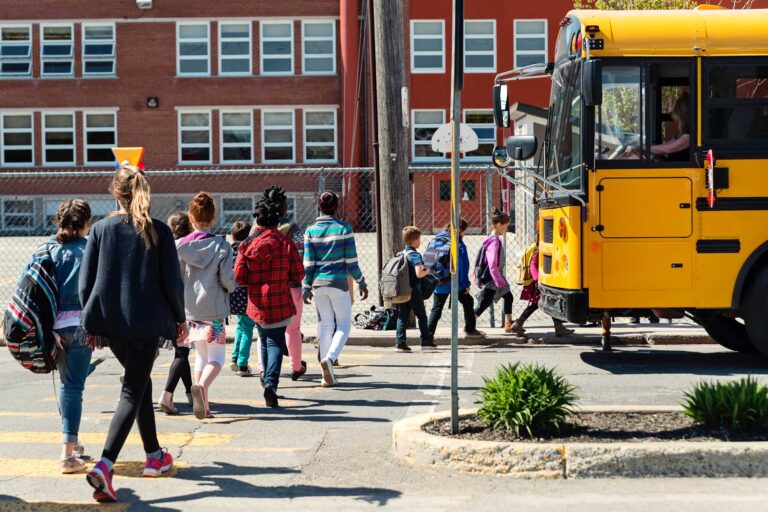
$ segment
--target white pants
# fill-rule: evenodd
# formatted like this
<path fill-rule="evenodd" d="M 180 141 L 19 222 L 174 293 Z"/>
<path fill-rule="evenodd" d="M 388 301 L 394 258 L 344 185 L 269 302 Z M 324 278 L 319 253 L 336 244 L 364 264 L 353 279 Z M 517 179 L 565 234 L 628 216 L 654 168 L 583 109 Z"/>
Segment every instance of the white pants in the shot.
<path fill-rule="evenodd" d="M 223 367 L 226 355 L 226 345 L 218 343 L 210 343 L 203 341 L 195 343 L 196 354 L 194 371 L 198 373 L 202 372 L 205 366 L 209 363 L 215 363 L 219 365 L 219 367 Z"/>
<path fill-rule="evenodd" d="M 329 359 L 336 362 L 350 334 L 352 314 L 350 292 L 331 287 L 320 287 L 313 290 L 314 297 L 319 319 L 318 326 L 318 336 L 321 359 Z"/>

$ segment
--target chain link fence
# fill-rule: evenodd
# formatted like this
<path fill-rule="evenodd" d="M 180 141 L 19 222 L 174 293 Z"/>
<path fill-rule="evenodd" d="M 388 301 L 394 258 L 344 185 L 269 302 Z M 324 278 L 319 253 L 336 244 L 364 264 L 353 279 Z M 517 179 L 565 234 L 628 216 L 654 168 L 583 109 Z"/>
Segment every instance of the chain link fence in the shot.
<path fill-rule="evenodd" d="M 374 173 L 372 168 L 252 168 L 248 169 L 211 169 L 147 171 L 152 191 L 152 216 L 164 220 L 176 210 L 184 210 L 196 192 L 203 190 L 211 193 L 217 202 L 218 218 L 212 230 L 228 236 L 231 225 L 238 220 L 251 221 L 255 202 L 263 190 L 270 185 L 278 185 L 286 189 L 289 200 L 289 214 L 302 228 L 311 224 L 316 216 L 316 199 L 321 191 L 332 190 L 342 198 L 340 216 L 352 225 L 355 231 L 360 265 L 372 291 L 378 290 L 379 264 L 377 254 Z M 13 294 L 19 276 L 35 248 L 55 232 L 52 222 L 61 201 L 77 197 L 87 200 L 91 206 L 95 221 L 109 215 L 118 206 L 107 190 L 113 171 L 56 171 L 0 172 L 0 300 L 4 306 Z M 505 240 L 507 259 L 506 273 L 513 282 L 521 253 L 532 242 L 534 234 L 534 213 L 530 195 L 522 186 L 515 187 L 493 168 L 485 166 L 463 167 L 461 171 L 461 212 L 469 227 L 465 240 L 472 262 L 488 232 L 490 212 L 496 207 L 511 213 L 512 224 Z M 450 171 L 448 167 L 413 167 L 411 171 L 414 224 L 423 231 L 422 252 L 434 235 L 446 228 L 450 214 Z M 354 313 L 364 311 L 376 302 L 375 292 L 367 302 L 355 302 Z M 309 326 L 316 323 L 315 315 L 305 313 L 302 324 Z M 516 300 L 513 313 L 519 314 L 526 305 Z M 500 326 L 500 307 L 495 310 L 495 324 Z M 486 314 L 479 326 L 488 326 L 491 317 Z M 519 297 L 520 287 L 512 286 L 515 298 Z M 444 323 L 450 316 L 444 314 Z"/>

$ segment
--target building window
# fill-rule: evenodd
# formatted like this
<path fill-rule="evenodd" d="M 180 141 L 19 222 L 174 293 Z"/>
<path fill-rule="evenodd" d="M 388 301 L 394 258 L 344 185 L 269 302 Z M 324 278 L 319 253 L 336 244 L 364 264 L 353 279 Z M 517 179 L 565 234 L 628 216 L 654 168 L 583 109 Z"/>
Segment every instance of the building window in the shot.
<path fill-rule="evenodd" d="M 495 20 L 473 20 L 471 21 L 465 21 L 464 46 L 464 61 L 465 71 L 469 73 L 491 72 L 495 72 L 496 68 L 495 53 Z"/>
<path fill-rule="evenodd" d="M 439 180 L 439 201 L 451 201 L 451 184 L 450 180 Z"/>
<path fill-rule="evenodd" d="M 539 20 L 514 20 L 514 67 L 522 67 L 537 64 L 547 63 L 547 19 Z"/>
<path fill-rule="evenodd" d="M 444 60 L 445 51 L 444 24 L 443 20 L 419 20 L 411 22 L 411 71 L 414 73 L 442 73 L 445 71 Z"/>
<path fill-rule="evenodd" d="M 294 112 L 292 111 L 262 111 L 262 145 L 263 157 L 262 159 L 264 163 L 292 163 L 294 160 Z"/>
<path fill-rule="evenodd" d="M 43 113 L 43 165 L 75 165 L 75 134 L 74 113 Z"/>
<path fill-rule="evenodd" d="M 461 201 L 474 201 L 476 198 L 476 180 L 461 180 Z"/>
<path fill-rule="evenodd" d="M 293 24 L 291 21 L 281 22 L 266 22 L 264 20 L 261 24 L 260 37 L 261 35 L 261 74 L 266 75 L 289 75 L 294 73 L 293 56 Z"/>
<path fill-rule="evenodd" d="M 222 200 L 222 206 L 221 227 L 228 229 L 236 222 L 241 220 L 252 224 L 254 206 L 252 197 L 224 197 Z"/>
<path fill-rule="evenodd" d="M 85 138 L 84 142 L 85 163 L 90 164 L 109 165 L 114 163 L 114 157 L 111 148 L 117 146 L 116 112 L 84 112 L 84 119 Z"/>
<path fill-rule="evenodd" d="M 27 77 L 31 76 L 32 47 L 31 30 L 31 26 L 4 26 L 0 27 L 0 77 L 12 77 L 16 76 Z"/>
<path fill-rule="evenodd" d="M 71 76 L 73 72 L 73 29 L 72 25 L 43 25 L 41 28 L 41 42 L 42 76 Z"/>
<path fill-rule="evenodd" d="M 439 159 L 444 157 L 443 153 L 434 152 L 431 145 L 432 137 L 438 127 L 444 123 L 444 110 L 413 110 L 412 121 L 413 160 L 418 161 Z"/>
<path fill-rule="evenodd" d="M 485 161 L 489 161 L 496 143 L 496 127 L 494 123 L 493 112 L 490 110 L 468 110 L 463 113 L 465 123 L 473 129 L 478 138 L 479 145 L 477 150 L 465 154 L 465 158 L 470 159 L 476 159 Z"/>
<path fill-rule="evenodd" d="M 252 115 L 252 111 L 242 111 L 236 112 L 222 111 L 220 121 L 221 133 L 220 137 L 221 143 L 221 163 L 253 163 L 253 151 L 252 147 L 253 139 L 252 134 L 253 130 Z"/>
<path fill-rule="evenodd" d="M 316 111 L 312 111 L 304 110 L 304 149 L 305 153 L 304 158 L 305 162 L 337 162 L 336 142 L 337 138 L 336 115 L 336 110 Z"/>
<path fill-rule="evenodd" d="M 34 201 L 30 199 L 2 199 L 2 210 L 0 211 L 2 219 L 2 231 L 16 231 L 31 232 L 35 224 L 35 214 Z"/>
<path fill-rule="evenodd" d="M 24 166 L 34 165 L 34 139 L 33 116 L 31 113 L 23 114 L 15 114 L 4 114 L 0 117 L 2 132 L 2 138 L 0 141 L 2 165 L 7 167 Z"/>
<path fill-rule="evenodd" d="M 94 223 L 104 218 L 114 211 L 118 210 L 118 205 L 115 199 L 111 197 L 84 197 L 91 209 L 91 223 Z M 55 198 L 45 199 L 44 206 L 45 219 L 44 220 L 45 226 L 54 231 L 53 225 L 60 203 L 70 198 L 63 197 L 61 198 Z"/>
<path fill-rule="evenodd" d="M 210 28 L 208 23 L 177 23 L 177 74 L 185 76 L 206 76 L 210 74 Z"/>
<path fill-rule="evenodd" d="M 211 163 L 211 131 L 210 112 L 195 111 L 197 112 L 179 112 L 179 163 L 186 163 L 207 164 Z"/>
<path fill-rule="evenodd" d="M 312 21 L 302 23 L 303 51 L 303 73 L 307 75 L 331 75 L 336 73 L 335 44 L 335 21 Z"/>
<path fill-rule="evenodd" d="M 107 76 L 115 74 L 115 57 L 116 51 L 115 28 L 114 24 L 84 24 L 82 29 L 83 35 L 83 76 Z"/>
<path fill-rule="evenodd" d="M 219 29 L 220 33 L 219 42 L 219 75 L 250 75 L 252 72 L 252 62 L 251 58 L 252 50 L 251 22 L 247 21 L 245 22 L 219 23 Z"/>

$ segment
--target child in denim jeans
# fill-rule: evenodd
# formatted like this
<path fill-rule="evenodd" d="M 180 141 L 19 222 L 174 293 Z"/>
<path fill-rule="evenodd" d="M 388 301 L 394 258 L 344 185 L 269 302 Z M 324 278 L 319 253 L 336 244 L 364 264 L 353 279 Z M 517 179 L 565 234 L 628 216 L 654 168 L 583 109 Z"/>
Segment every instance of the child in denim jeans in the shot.
<path fill-rule="evenodd" d="M 422 256 L 418 251 L 421 238 L 421 232 L 416 226 L 407 226 L 403 228 L 402 236 L 405 247 L 403 251 L 408 259 L 410 283 L 412 291 L 410 301 L 396 305 L 398 312 L 396 331 L 396 350 L 402 352 L 411 352 L 410 348 L 406 342 L 406 328 L 409 321 L 410 312 L 413 311 L 418 321 L 422 349 L 431 349 L 436 347 L 433 341 L 433 337 L 429 330 L 428 321 L 423 298 L 420 291 L 420 281 L 430 273 L 430 269 L 425 267 Z"/>

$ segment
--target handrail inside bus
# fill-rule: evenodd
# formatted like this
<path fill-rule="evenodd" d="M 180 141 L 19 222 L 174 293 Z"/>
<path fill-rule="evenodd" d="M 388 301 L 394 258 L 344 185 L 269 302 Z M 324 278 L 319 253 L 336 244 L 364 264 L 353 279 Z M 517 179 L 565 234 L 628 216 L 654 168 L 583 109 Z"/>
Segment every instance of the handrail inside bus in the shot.
<path fill-rule="evenodd" d="M 574 192 L 551 180 L 546 177 L 542 176 L 538 173 L 539 168 L 534 166 L 526 166 L 520 165 L 506 167 L 500 174 L 506 179 L 517 185 L 519 180 L 508 175 L 506 171 L 521 171 L 527 176 L 539 181 L 545 185 L 564 193 L 574 199 L 582 205 L 582 219 L 585 223 L 588 219 L 588 211 L 586 203 L 583 198 Z M 563 172 L 582 166 L 582 163 Z M 529 188 L 527 185 L 522 186 Z"/>

